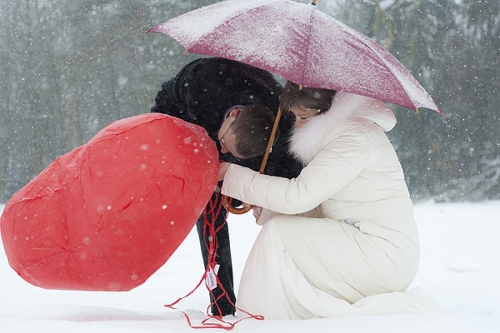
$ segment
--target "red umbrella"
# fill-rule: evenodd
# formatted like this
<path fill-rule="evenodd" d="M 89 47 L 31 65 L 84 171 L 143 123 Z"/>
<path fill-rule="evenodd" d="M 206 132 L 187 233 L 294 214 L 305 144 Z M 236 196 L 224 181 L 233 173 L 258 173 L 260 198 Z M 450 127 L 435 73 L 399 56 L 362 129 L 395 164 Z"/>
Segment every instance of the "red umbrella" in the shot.
<path fill-rule="evenodd" d="M 182 44 L 188 52 L 232 59 L 258 67 L 280 75 L 289 80 L 303 86 L 341 90 L 387 101 L 413 109 L 426 108 L 442 113 L 428 93 L 403 65 L 383 47 L 366 36 L 311 6 L 287 0 L 227 0 L 195 10 L 169 20 L 148 30 L 148 32 L 160 32 L 170 36 Z"/>

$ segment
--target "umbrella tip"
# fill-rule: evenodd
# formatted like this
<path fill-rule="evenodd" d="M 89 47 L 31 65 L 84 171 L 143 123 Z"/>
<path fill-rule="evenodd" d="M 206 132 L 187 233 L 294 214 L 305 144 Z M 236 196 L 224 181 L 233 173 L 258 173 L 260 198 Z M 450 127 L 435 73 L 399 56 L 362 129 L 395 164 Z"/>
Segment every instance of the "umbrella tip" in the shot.
<path fill-rule="evenodd" d="M 316 4 L 316 0 L 312 0 L 311 3 L 311 5 L 315 6 Z"/>
<path fill-rule="evenodd" d="M 415 109 L 415 114 L 419 115 L 419 113 L 418 109 Z"/>

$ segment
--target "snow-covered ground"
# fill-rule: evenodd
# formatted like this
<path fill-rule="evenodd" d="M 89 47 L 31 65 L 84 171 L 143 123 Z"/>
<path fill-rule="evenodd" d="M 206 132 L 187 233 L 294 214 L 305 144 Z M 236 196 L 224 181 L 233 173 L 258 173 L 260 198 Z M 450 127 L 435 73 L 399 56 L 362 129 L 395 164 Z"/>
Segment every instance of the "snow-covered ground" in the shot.
<path fill-rule="evenodd" d="M 260 321 L 249 319 L 236 324 L 234 332 L 285 332 L 289 333 L 318 332 L 389 332 L 437 332 L 441 333 L 460 332 L 500 332 L 500 200 L 492 202 L 443 204 L 428 203 L 415 205 L 416 217 L 419 225 L 422 250 L 421 267 L 413 286 L 419 286 L 447 310 L 447 314 L 373 316 L 365 317 L 346 317 L 300 321 Z M 9 266 L 2 246 L 0 252 L 0 333 L 41 332 L 61 333 L 98 332 L 114 333 L 119 332 L 194 332 L 180 312 L 164 308 L 164 304 L 172 302 L 188 293 L 197 285 L 203 273 L 203 267 L 196 233 L 193 231 L 165 265 L 141 286 L 129 292 L 83 292 L 46 290 L 32 286 L 20 278 Z M 231 215 L 229 220 L 237 286 L 247 254 L 260 228 L 254 224 L 251 213 L 240 216 Z M 208 304 L 208 295 L 203 286 L 177 306 L 186 311 L 195 325 L 204 318 L 204 312 Z M 0 212 L 5 207 L 0 204 Z"/>

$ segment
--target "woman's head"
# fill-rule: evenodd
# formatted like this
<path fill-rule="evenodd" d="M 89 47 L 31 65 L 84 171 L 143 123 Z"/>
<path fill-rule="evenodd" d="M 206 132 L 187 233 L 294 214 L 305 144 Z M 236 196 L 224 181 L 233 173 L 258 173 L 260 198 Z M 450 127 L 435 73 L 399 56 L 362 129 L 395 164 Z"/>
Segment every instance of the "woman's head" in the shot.
<path fill-rule="evenodd" d="M 280 108 L 285 112 L 289 111 L 295 114 L 296 118 L 296 126 L 299 127 L 313 117 L 329 110 L 332 104 L 333 98 L 336 92 L 335 90 L 302 87 L 288 80 L 280 97 Z"/>

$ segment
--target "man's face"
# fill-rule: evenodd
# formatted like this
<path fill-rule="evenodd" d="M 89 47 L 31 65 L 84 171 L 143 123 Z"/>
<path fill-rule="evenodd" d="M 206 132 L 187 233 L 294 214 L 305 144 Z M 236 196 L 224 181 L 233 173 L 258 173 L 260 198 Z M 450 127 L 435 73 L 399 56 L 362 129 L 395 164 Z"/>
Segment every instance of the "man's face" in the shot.
<path fill-rule="evenodd" d="M 232 126 L 236 118 L 239 113 L 239 109 L 235 108 L 235 109 L 231 110 L 219 129 L 218 136 L 221 148 L 221 152 L 224 154 L 230 153 L 232 155 L 237 159 L 245 159 L 237 153 L 236 146 L 236 139 L 237 135 L 233 130 Z"/>

